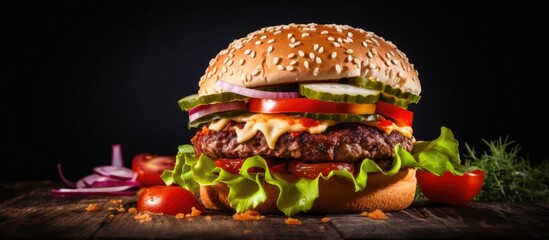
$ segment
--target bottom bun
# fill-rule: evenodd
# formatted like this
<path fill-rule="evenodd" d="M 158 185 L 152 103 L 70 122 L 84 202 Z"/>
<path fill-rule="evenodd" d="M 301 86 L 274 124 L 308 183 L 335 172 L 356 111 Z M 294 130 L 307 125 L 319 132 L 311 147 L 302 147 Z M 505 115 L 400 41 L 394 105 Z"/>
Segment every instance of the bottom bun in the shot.
<path fill-rule="evenodd" d="M 372 173 L 368 174 L 367 185 L 364 191 L 355 192 L 354 185 L 351 181 L 337 177 L 333 177 L 328 180 L 319 179 L 319 196 L 315 201 L 311 209 L 306 213 L 360 213 L 366 211 L 373 211 L 377 209 L 384 211 L 395 211 L 404 209 L 411 205 L 415 197 L 416 185 L 415 169 L 411 168 L 407 168 L 402 170 L 393 176 L 387 176 L 380 173 Z M 204 185 L 200 186 L 200 197 L 202 202 L 207 209 L 226 211 L 235 211 L 229 206 L 228 196 L 229 188 L 223 183 L 217 183 L 213 185 Z M 264 213 L 281 213 L 277 207 L 276 202 L 279 193 L 279 189 L 275 185 L 263 184 L 267 195 L 267 200 L 256 207 L 255 210 Z"/>

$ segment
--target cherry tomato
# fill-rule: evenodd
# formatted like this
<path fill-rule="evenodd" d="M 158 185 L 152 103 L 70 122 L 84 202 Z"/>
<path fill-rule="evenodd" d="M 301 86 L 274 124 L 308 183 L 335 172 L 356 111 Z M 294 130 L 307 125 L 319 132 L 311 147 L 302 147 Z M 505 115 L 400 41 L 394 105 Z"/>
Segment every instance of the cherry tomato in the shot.
<path fill-rule="evenodd" d="M 145 187 L 157 185 L 164 185 L 164 183 L 160 177 L 164 170 L 169 170 L 174 168 L 175 162 L 175 156 L 163 156 L 146 153 L 136 154 L 132 160 L 132 170 L 138 174 L 137 180 L 142 183 Z"/>
<path fill-rule="evenodd" d="M 346 170 L 353 174 L 355 173 L 355 167 L 353 163 L 342 162 L 324 163 L 304 163 L 299 161 L 291 160 L 288 165 L 288 170 L 294 175 L 307 178 L 314 179 L 321 173 L 326 176 L 333 170 Z"/>
<path fill-rule="evenodd" d="M 387 103 L 382 101 L 378 101 L 375 105 L 376 105 L 376 113 L 378 113 L 394 120 L 395 124 L 399 126 L 412 126 L 413 120 L 413 112 L 409 111 L 405 109 L 392 104 Z"/>
<path fill-rule="evenodd" d="M 216 166 L 221 168 L 231 173 L 235 174 L 239 174 L 241 168 L 243 164 L 246 159 L 244 158 L 230 159 L 224 158 L 220 158 L 222 159 L 216 159 L 214 162 Z M 271 172 L 282 173 L 288 173 L 286 169 L 286 163 L 274 160 L 268 159 L 266 159 L 267 164 Z M 249 172 L 258 172 L 263 170 L 261 169 L 251 168 L 250 167 Z"/>
<path fill-rule="evenodd" d="M 311 112 L 312 113 L 343 113 L 366 114 L 373 114 L 375 110 L 375 104 L 365 104 L 343 103 L 329 102 L 304 98 L 291 98 L 269 99 L 264 99 L 252 98 L 250 101 L 250 112 L 269 113 Z"/>
<path fill-rule="evenodd" d="M 484 171 L 478 169 L 467 173 L 462 176 L 454 175 L 449 172 L 447 172 L 441 176 L 437 176 L 429 172 L 417 170 L 416 175 L 417 181 L 421 191 L 431 202 L 453 205 L 462 205 L 471 202 L 481 189 L 484 181 L 485 176 Z"/>
<path fill-rule="evenodd" d="M 138 200 L 137 205 L 138 211 L 145 211 L 160 214 L 175 215 L 179 213 L 187 214 L 192 212 L 192 206 L 201 211 L 205 210 L 193 193 L 177 185 L 173 185 L 171 186 L 154 186 L 146 188 L 141 194 Z"/>

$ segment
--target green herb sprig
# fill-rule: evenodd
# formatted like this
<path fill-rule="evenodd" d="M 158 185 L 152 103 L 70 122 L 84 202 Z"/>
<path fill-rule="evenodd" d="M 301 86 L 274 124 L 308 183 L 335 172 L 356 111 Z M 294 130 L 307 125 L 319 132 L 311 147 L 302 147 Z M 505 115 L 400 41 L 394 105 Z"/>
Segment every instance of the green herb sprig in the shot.
<path fill-rule="evenodd" d="M 520 155 L 521 147 L 514 141 L 510 141 L 508 137 L 502 138 L 501 137 L 497 140 L 489 141 L 483 139 L 483 142 L 488 146 L 488 150 L 481 154 L 477 154 L 474 149 L 467 144 L 465 145 L 467 152 L 464 156 L 466 165 L 474 165 L 485 171 L 485 179 L 483 187 L 480 193 L 476 196 L 475 201 L 503 201 L 518 202 L 530 200 L 549 200 L 549 162 L 546 160 L 534 165 L 526 158 Z"/>

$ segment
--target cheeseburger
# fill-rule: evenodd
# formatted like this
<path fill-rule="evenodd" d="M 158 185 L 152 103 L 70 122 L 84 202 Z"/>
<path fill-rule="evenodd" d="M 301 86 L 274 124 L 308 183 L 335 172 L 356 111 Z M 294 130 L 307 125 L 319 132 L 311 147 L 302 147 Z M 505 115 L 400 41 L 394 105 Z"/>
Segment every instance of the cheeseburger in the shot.
<path fill-rule="evenodd" d="M 163 172 L 165 184 L 177 184 L 198 194 L 207 209 L 242 212 L 253 209 L 263 213 L 283 213 L 290 216 L 303 212 L 314 213 L 356 213 L 375 210 L 392 211 L 407 208 L 413 201 L 416 189 L 415 169 L 444 172 L 459 167 L 457 144 L 450 131 L 443 127 L 440 139 L 429 142 L 415 142 L 412 128 L 413 114 L 407 107 L 420 101 L 421 88 L 418 73 L 407 57 L 391 42 L 371 32 L 345 25 L 311 23 L 282 25 L 263 28 L 231 43 L 211 60 L 199 82 L 199 92 L 185 97 L 178 101 L 181 108 L 189 113 L 189 128 L 196 128 L 197 132 L 189 144 L 180 146 L 175 169 Z M 444 145 L 444 153 L 436 153 L 440 145 Z M 430 154 L 438 157 L 429 159 Z"/>

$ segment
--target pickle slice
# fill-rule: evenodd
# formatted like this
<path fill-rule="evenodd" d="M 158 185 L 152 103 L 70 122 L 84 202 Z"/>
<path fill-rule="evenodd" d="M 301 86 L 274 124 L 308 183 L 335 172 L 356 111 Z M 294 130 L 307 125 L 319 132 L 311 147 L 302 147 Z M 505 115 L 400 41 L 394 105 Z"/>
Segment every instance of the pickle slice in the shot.
<path fill-rule="evenodd" d="M 379 99 L 380 91 L 373 90 L 352 85 L 340 83 L 311 83 L 309 84 L 300 84 L 300 94 L 306 97 L 311 99 L 315 99 L 323 101 L 339 102 L 356 103 L 375 103 Z"/>
<path fill-rule="evenodd" d="M 243 110 L 237 110 L 235 111 L 219 112 L 214 114 L 208 115 L 197 119 L 193 121 L 188 123 L 188 128 L 198 128 L 215 120 L 217 120 L 223 118 L 227 118 L 236 117 L 250 112 Z"/>
<path fill-rule="evenodd" d="M 404 92 L 400 89 L 392 87 L 383 83 L 370 78 L 358 77 L 353 77 L 351 78 L 346 78 L 343 82 L 353 85 L 375 90 L 379 90 L 383 92 L 396 97 L 397 98 L 404 99 L 414 103 L 416 103 L 420 100 L 420 96 L 410 92 Z"/>
<path fill-rule="evenodd" d="M 380 100 L 406 109 L 409 107 L 410 100 L 399 98 L 395 97 L 395 96 L 384 93 L 383 92 L 380 96 Z"/>
<path fill-rule="evenodd" d="M 206 95 L 202 96 L 198 96 L 198 94 L 194 94 L 184 97 L 177 102 L 182 110 L 186 111 L 199 105 L 209 104 L 214 103 L 221 103 L 230 102 L 238 100 L 244 100 L 248 98 L 248 97 L 240 95 L 235 93 L 229 92 L 222 92 L 222 93 Z"/>
<path fill-rule="evenodd" d="M 378 120 L 379 116 L 378 114 L 358 115 L 360 114 L 341 114 L 319 113 L 311 113 L 307 112 L 302 116 L 309 118 L 311 118 L 319 120 L 332 120 L 340 122 L 355 122 L 374 121 Z"/>

